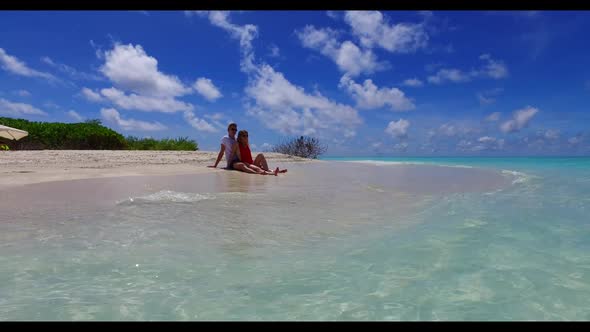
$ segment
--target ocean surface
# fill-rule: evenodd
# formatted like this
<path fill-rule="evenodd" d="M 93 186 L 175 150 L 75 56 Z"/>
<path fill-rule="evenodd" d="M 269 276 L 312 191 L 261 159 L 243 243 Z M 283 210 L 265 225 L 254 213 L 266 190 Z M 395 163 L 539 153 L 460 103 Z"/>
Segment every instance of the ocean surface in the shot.
<path fill-rule="evenodd" d="M 289 173 L 279 176 L 259 176 L 227 171 L 206 174 L 165 177 L 135 177 L 81 180 L 30 185 L 0 192 L 0 320 L 354 320 L 435 321 L 590 320 L 590 158 L 324 158 L 326 162 L 289 164 Z"/>

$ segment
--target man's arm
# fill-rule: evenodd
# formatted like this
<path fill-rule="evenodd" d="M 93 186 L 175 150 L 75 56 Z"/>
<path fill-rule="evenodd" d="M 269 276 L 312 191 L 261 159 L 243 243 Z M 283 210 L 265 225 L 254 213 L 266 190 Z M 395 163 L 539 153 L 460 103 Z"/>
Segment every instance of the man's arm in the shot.
<path fill-rule="evenodd" d="M 221 144 L 220 150 L 218 154 L 217 158 L 214 165 L 206 166 L 212 168 L 216 168 L 223 156 L 223 155 L 225 148 L 223 144 Z"/>

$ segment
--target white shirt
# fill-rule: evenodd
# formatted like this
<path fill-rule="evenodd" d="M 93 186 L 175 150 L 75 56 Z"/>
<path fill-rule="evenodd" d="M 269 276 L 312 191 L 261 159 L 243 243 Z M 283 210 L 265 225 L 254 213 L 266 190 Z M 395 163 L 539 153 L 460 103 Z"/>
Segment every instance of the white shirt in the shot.
<path fill-rule="evenodd" d="M 236 142 L 236 140 L 231 138 L 227 135 L 221 139 L 221 144 L 224 146 L 225 150 L 225 156 L 228 168 L 230 166 L 230 162 L 229 157 L 230 159 L 231 151 L 233 146 Z"/>

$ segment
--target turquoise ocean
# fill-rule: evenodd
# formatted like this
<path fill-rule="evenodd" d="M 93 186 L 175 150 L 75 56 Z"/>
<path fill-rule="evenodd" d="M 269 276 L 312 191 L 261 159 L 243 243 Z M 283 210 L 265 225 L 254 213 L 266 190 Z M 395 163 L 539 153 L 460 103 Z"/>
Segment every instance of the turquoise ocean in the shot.
<path fill-rule="evenodd" d="M 370 157 L 364 158 L 323 158 L 327 163 L 289 165 L 289 174 L 273 177 L 226 174 L 183 176 L 150 184 L 84 180 L 61 184 L 65 196 L 82 188 L 93 188 L 92 201 L 74 194 L 66 199 L 55 198 L 52 184 L 27 186 L 14 192 L 0 192 L 0 252 L 0 320 L 348 320 L 441 321 L 590 320 L 590 158 L 385 158 Z M 420 176 L 407 173 L 408 182 L 395 182 L 388 177 L 401 167 L 426 169 Z M 99 200 L 113 186 L 142 189 Z M 484 189 L 467 186 L 489 173 L 490 180 Z M 463 174 L 473 176 L 458 188 L 452 187 L 453 179 Z M 412 191 L 410 184 L 425 186 L 430 182 L 434 191 Z M 25 198 L 44 197 L 38 204 L 27 204 Z"/>

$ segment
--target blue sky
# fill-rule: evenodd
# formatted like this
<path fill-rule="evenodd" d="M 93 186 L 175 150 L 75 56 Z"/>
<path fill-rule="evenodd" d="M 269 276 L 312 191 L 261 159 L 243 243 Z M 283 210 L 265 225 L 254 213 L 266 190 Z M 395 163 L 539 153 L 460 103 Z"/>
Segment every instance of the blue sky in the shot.
<path fill-rule="evenodd" d="M 420 11 L 238 11 L 234 12 L 132 11 L 0 11 L 0 115 L 38 121 L 75 122 L 100 118 L 103 124 L 125 135 L 157 138 L 186 136 L 197 141 L 201 150 L 216 150 L 231 120 L 249 131 L 254 150 L 266 150 L 286 136 L 305 135 L 317 137 L 329 146 L 327 156 L 572 155 L 590 155 L 590 47 L 586 37 L 590 27 L 590 12 L 504 11 Z"/>

